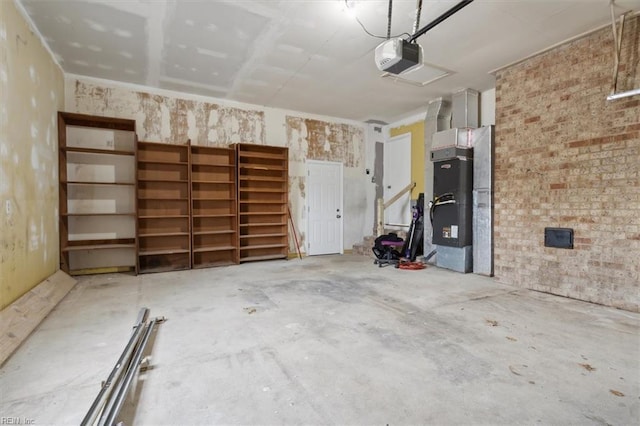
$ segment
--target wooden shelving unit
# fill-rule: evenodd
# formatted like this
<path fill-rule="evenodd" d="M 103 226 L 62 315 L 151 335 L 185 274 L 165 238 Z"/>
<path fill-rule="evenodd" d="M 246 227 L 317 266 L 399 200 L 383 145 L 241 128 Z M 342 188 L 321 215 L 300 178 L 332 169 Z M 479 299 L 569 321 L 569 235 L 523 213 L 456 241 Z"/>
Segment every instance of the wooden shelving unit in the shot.
<path fill-rule="evenodd" d="M 138 268 L 141 273 L 190 269 L 190 223 L 189 144 L 179 145 L 140 141 L 137 146 L 138 152 L 137 172 L 138 222 Z"/>
<path fill-rule="evenodd" d="M 288 254 L 288 236 L 287 217 L 288 195 L 288 148 L 248 144 L 236 144 L 238 195 L 239 246 L 240 253 L 238 261 L 243 262 L 287 258 Z"/>
<path fill-rule="evenodd" d="M 232 148 L 196 146 L 191 145 L 191 209 L 192 231 L 192 268 L 208 267 L 235 264 L 239 263 L 238 252 L 238 228 L 237 205 L 236 172 L 236 151 Z"/>
<path fill-rule="evenodd" d="M 93 116 L 63 112 L 58 112 L 59 171 L 60 268 L 71 275 L 87 273 L 110 272 L 128 270 L 136 271 L 136 202 L 135 191 L 136 147 L 135 120 Z"/>

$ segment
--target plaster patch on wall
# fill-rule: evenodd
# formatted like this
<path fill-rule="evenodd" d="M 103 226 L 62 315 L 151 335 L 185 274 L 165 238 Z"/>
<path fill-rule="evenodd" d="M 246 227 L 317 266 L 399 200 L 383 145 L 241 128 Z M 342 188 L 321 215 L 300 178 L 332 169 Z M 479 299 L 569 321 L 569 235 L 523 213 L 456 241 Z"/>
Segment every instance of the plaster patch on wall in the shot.
<path fill-rule="evenodd" d="M 76 111 L 80 113 L 136 119 L 137 131 L 140 140 L 154 141 L 168 143 L 183 144 L 190 138 L 193 145 L 208 145 L 223 146 L 236 142 L 265 144 L 265 123 L 264 112 L 223 106 L 213 103 L 185 99 L 133 91 L 119 87 L 106 88 L 86 81 L 76 80 L 73 94 Z"/>
<path fill-rule="evenodd" d="M 298 188 L 300 192 L 301 198 L 306 198 L 305 187 L 305 183 L 303 179 L 300 179 L 299 183 L 298 184 Z"/>
<path fill-rule="evenodd" d="M 317 120 L 286 116 L 286 131 L 288 144 L 294 154 L 294 160 L 301 161 L 305 159 L 342 162 L 345 167 L 360 167 L 363 161 L 364 130 L 360 127 L 348 124 L 334 123 Z"/>
<path fill-rule="evenodd" d="M 32 123 L 30 127 L 30 130 L 31 136 L 34 140 L 38 138 L 38 134 L 39 132 L 38 128 L 36 124 Z"/>
<path fill-rule="evenodd" d="M 29 229 L 29 239 L 28 237 L 29 245 L 29 251 L 34 251 L 38 249 L 39 245 L 39 241 L 38 228 L 36 224 L 33 219 L 31 219 Z"/>
<path fill-rule="evenodd" d="M 38 154 L 38 150 L 36 146 L 33 146 L 31 150 L 31 165 L 33 169 L 34 170 L 38 170 L 40 165 L 39 163 Z"/>
<path fill-rule="evenodd" d="M 196 118 L 192 110 L 188 110 L 190 111 L 187 111 L 187 133 L 188 139 L 192 140 L 196 140 L 196 139 L 198 135 L 198 130 L 196 126 Z"/>

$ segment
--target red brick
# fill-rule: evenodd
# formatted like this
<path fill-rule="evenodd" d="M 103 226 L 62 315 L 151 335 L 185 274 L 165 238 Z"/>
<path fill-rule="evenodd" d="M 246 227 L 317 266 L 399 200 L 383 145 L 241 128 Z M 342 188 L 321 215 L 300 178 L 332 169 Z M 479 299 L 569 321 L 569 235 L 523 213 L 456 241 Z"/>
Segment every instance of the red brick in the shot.
<path fill-rule="evenodd" d="M 496 101 L 496 150 L 495 189 L 496 204 L 495 219 L 495 268 L 499 281 L 640 312 L 640 300 L 637 290 L 637 258 L 640 251 L 640 99 L 605 101 L 610 92 L 612 43 L 609 29 L 603 29 L 498 72 L 496 83 L 501 89 Z M 621 68 L 635 69 L 636 40 L 640 38 L 640 16 L 626 20 L 621 53 Z M 544 247 L 543 228 L 548 227 L 569 226 L 575 230 L 575 250 L 562 250 Z M 618 92 L 640 86 L 640 76 L 628 72 L 620 76 Z"/>

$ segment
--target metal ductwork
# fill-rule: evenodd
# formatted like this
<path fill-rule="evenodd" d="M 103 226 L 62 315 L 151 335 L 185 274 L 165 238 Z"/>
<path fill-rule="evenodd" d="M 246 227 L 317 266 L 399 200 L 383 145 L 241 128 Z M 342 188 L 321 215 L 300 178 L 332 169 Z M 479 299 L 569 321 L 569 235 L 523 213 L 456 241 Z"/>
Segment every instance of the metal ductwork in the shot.
<path fill-rule="evenodd" d="M 428 103 L 424 124 L 425 162 L 425 194 L 424 199 L 426 203 L 433 199 L 433 163 L 431 162 L 430 155 L 432 148 L 434 134 L 451 128 L 451 123 L 452 105 L 450 100 L 445 98 L 438 98 Z M 432 252 L 434 247 L 432 243 L 432 227 L 429 220 L 424 220 L 424 252 L 425 256 Z M 427 205 L 424 211 L 428 211 Z"/>
<path fill-rule="evenodd" d="M 471 89 L 463 89 L 452 94 L 452 128 L 479 128 L 479 92 Z"/>

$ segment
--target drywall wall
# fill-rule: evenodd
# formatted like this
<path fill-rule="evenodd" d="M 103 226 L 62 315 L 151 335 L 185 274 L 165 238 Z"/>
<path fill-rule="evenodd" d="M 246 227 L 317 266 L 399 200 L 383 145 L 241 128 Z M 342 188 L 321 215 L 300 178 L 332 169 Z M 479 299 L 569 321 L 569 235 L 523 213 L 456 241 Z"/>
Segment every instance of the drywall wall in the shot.
<path fill-rule="evenodd" d="M 417 199 L 419 194 L 424 192 L 425 173 L 424 160 L 424 121 L 422 118 L 421 120 L 410 124 L 402 125 L 398 127 L 390 127 L 388 136 L 393 137 L 408 133 L 411 133 L 411 180 L 416 183 L 416 187 L 412 189 L 411 196 L 412 199 Z"/>
<path fill-rule="evenodd" d="M 373 215 L 366 210 L 374 207 L 367 204 L 365 167 L 366 143 L 365 124 L 336 118 L 313 116 L 296 112 L 244 104 L 120 83 L 68 75 L 65 98 L 66 111 L 134 119 L 139 140 L 179 144 L 185 143 L 189 138 L 194 145 L 224 146 L 240 142 L 289 147 L 290 192 L 289 199 L 301 246 L 304 248 L 306 233 L 306 164 L 306 159 L 342 162 L 344 166 L 344 247 L 348 248 L 363 239 L 366 218 Z M 295 242 L 291 239 L 290 250 L 295 252 Z"/>
<path fill-rule="evenodd" d="M 2 1 L 0 12 L 0 211 L 0 309 L 13 302 L 56 271 L 59 265 L 58 232 L 57 111 L 63 107 L 64 81 L 62 72 L 12 1 Z"/>
<path fill-rule="evenodd" d="M 640 310 L 640 163 L 640 100 L 638 96 L 610 102 L 605 99 L 611 90 L 613 63 L 613 35 L 609 27 L 498 72 L 496 91 L 495 208 L 495 275 L 501 282 L 635 311 Z M 640 87 L 640 16 L 625 21 L 618 90 L 623 91 Z M 564 227 L 574 229 L 574 250 L 544 247 L 544 227 Z"/>

